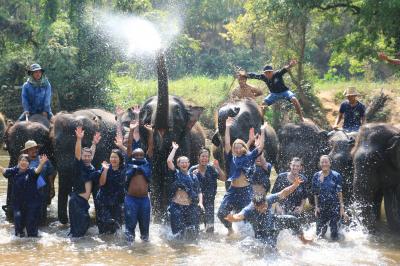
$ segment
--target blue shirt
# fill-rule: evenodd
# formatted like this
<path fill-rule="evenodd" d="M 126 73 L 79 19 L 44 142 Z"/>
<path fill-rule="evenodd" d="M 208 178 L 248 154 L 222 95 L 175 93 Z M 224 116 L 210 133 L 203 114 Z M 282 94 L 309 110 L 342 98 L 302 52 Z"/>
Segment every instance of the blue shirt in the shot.
<path fill-rule="evenodd" d="M 353 108 L 348 101 L 348 100 L 344 101 L 340 106 L 339 112 L 344 115 L 343 129 L 351 132 L 352 131 L 358 131 L 361 126 L 362 120 L 365 115 L 365 111 L 366 109 L 364 105 L 358 101 L 356 105 Z"/>
<path fill-rule="evenodd" d="M 267 170 L 266 170 L 262 167 L 255 164 L 253 172 L 251 176 L 251 184 L 256 185 L 262 185 L 267 190 L 269 190 L 270 186 L 270 175 L 272 167 L 273 166 L 269 163 L 266 163 L 266 166 Z"/>
<path fill-rule="evenodd" d="M 288 72 L 286 68 L 283 68 L 279 70 L 274 72 L 272 77 L 273 78 L 269 79 L 263 74 L 250 73 L 246 76 L 251 79 L 256 79 L 264 81 L 265 83 L 268 87 L 271 93 L 279 93 L 287 91 L 289 89 L 285 84 L 283 80 L 283 75 Z"/>
<path fill-rule="evenodd" d="M 127 164 L 126 174 L 125 185 L 127 191 L 132 178 L 133 177 L 138 174 L 142 174 L 145 178 L 148 183 L 151 183 L 152 167 L 151 163 L 146 159 L 132 159 L 129 164 Z"/>
<path fill-rule="evenodd" d="M 208 199 L 210 200 L 214 200 L 217 190 L 217 180 L 219 175 L 215 167 L 210 164 L 206 165 L 206 170 L 204 176 L 203 176 L 199 171 L 196 176 L 199 182 L 201 191 L 203 193 L 203 197 Z M 193 171 L 197 169 L 198 169 L 198 165 L 194 165 L 196 166 L 192 166 L 189 170 L 189 172 L 192 176 Z"/>
<path fill-rule="evenodd" d="M 53 166 L 50 161 L 47 161 L 44 165 L 40 174 L 41 176 L 46 177 L 52 174 L 55 170 Z M 40 156 L 35 156 L 37 157 L 33 160 L 31 160 L 29 166 L 33 168 L 37 168 L 39 166 L 40 162 Z"/>
<path fill-rule="evenodd" d="M 298 186 L 296 190 L 290 194 L 287 198 L 280 201 L 280 205 L 283 209 L 286 214 L 293 212 L 296 207 L 301 205 L 302 200 L 307 198 L 307 192 L 305 186 L 306 181 L 307 183 L 307 179 L 304 175 L 300 175 L 300 177 L 304 182 Z M 289 172 L 285 172 L 278 175 L 271 193 L 277 193 L 284 189 L 285 188 L 292 185 L 292 184 L 287 178 Z"/>
<path fill-rule="evenodd" d="M 320 207 L 322 208 L 326 207 L 339 205 L 338 193 L 342 191 L 342 177 L 338 172 L 331 170 L 328 176 L 325 177 L 323 183 L 320 182 L 319 178 L 322 173 L 322 170 L 314 174 L 312 182 L 312 190 L 313 194 L 318 196 L 318 202 Z"/>
<path fill-rule="evenodd" d="M 91 174 L 96 171 L 95 170 L 94 166 L 91 164 L 87 166 L 84 164 L 82 160 L 77 160 L 75 157 L 74 164 L 74 172 L 72 182 L 72 191 L 78 194 L 84 193 L 86 192 L 85 185 L 86 182 L 93 181 Z"/>
<path fill-rule="evenodd" d="M 198 179 L 194 176 L 190 174 L 185 174 L 179 170 L 177 168 L 174 172 L 174 181 L 171 186 L 170 191 L 170 199 L 171 201 L 178 189 L 185 191 L 188 195 L 192 202 L 192 204 L 197 204 L 199 200 L 198 195 L 201 191 L 200 186 Z"/>
<path fill-rule="evenodd" d="M 123 203 L 124 197 L 125 169 L 121 169 L 113 170 L 111 166 L 107 172 L 106 183 L 102 186 L 100 186 L 96 196 L 96 200 L 100 202 L 104 205 L 112 206 Z M 95 180 L 98 181 L 103 171 L 103 168 L 97 171 L 96 171 L 91 174 L 91 180 Z"/>
<path fill-rule="evenodd" d="M 247 174 L 251 171 L 256 159 L 260 154 L 257 149 L 254 149 L 254 150 L 244 155 L 237 157 L 239 156 L 232 156 L 232 160 L 231 158 L 232 163 L 229 165 L 233 168 L 230 168 L 230 175 L 228 181 L 231 181 L 236 179 L 240 177 L 242 173 Z"/>
<path fill-rule="evenodd" d="M 271 236 L 271 231 L 275 231 L 275 218 L 272 212 L 272 204 L 276 203 L 279 199 L 278 194 L 271 194 L 266 197 L 266 201 L 268 205 L 266 212 L 261 213 L 256 210 L 253 203 L 251 203 L 242 210 L 240 214 L 244 216 L 245 220 L 249 222 L 252 226 L 256 238 L 264 241 L 268 243 L 269 245 L 274 246 L 276 245 L 276 239 Z"/>
<path fill-rule="evenodd" d="M 23 204 L 27 204 L 35 202 L 40 201 L 40 195 L 37 189 L 36 182 L 38 176 L 35 172 L 35 168 L 28 168 L 25 172 L 20 172 L 18 166 L 13 167 L 5 169 L 4 177 L 12 180 L 12 191 L 11 195 L 14 206 Z"/>
<path fill-rule="evenodd" d="M 46 80 L 46 81 L 41 83 L 44 84 L 38 87 L 31 83 L 29 80 L 23 84 L 22 89 L 22 94 L 21 96 L 23 109 L 31 114 L 35 114 L 39 113 L 46 112 L 50 115 L 52 113 L 51 108 L 51 87 L 50 83 Z"/>

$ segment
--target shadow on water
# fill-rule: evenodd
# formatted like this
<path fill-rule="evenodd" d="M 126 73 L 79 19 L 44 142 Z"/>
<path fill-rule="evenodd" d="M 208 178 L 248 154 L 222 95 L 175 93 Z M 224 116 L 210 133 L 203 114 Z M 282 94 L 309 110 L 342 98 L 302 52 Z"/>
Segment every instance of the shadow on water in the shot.
<path fill-rule="evenodd" d="M 152 224 L 150 231 L 150 242 L 142 242 L 138 240 L 129 246 L 124 238 L 123 230 L 118 231 L 115 235 L 105 235 L 99 236 L 96 226 L 91 226 L 86 237 L 75 239 L 68 238 L 69 226 L 60 224 L 56 219 L 57 211 L 56 196 L 48 210 L 50 217 L 48 226 L 40 228 L 40 238 L 34 239 L 26 238 L 20 239 L 13 236 L 14 230 L 13 225 L 6 221 L 4 212 L 0 211 L 0 264 L 43 264 L 47 265 L 62 264 L 75 265 L 79 264 L 118 265 L 188 265 L 249 265 L 346 265 L 350 264 L 367 265 L 398 265 L 400 261 L 400 236 L 391 234 L 383 222 L 378 228 L 377 233 L 373 236 L 366 233 L 360 225 L 356 224 L 342 230 L 343 237 L 339 242 L 333 242 L 328 239 L 319 239 L 309 245 L 303 245 L 297 237 L 285 230 L 279 235 L 277 250 L 271 250 L 255 240 L 252 236 L 252 231 L 249 225 L 244 223 L 234 224 L 235 233 L 231 236 L 226 236 L 227 231 L 216 217 L 215 234 L 211 235 L 201 232 L 199 243 L 181 243 L 173 241 L 170 229 L 167 226 Z M 6 197 L 6 179 L 0 178 L 0 204 L 4 204 Z M 305 233 L 308 238 L 315 237 L 315 224 L 311 224 Z M 224 190 L 222 183 L 218 188 L 216 206 L 219 206 Z M 0 165 L 4 166 L 8 165 L 8 156 L 1 151 L 0 156 Z M 93 202 L 91 202 L 91 215 L 94 215 L 93 208 Z"/>

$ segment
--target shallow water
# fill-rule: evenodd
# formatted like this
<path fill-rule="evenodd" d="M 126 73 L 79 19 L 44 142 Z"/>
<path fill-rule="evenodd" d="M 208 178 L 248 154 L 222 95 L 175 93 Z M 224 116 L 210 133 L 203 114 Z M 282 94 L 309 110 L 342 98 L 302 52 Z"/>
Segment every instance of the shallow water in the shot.
<path fill-rule="evenodd" d="M 86 237 L 73 240 L 67 237 L 69 227 L 56 221 L 56 196 L 49 208 L 50 222 L 49 226 L 40 228 L 40 238 L 34 239 L 26 238 L 22 239 L 13 237 L 14 232 L 13 225 L 7 222 L 3 211 L 0 211 L 0 263 L 10 265 L 28 264 L 53 265 L 106 265 L 110 264 L 119 265 L 205 265 L 249 265 L 263 265 L 267 264 L 276 265 L 394 265 L 400 265 L 400 237 L 388 233 L 384 225 L 380 226 L 378 232 L 375 236 L 367 235 L 361 226 L 354 224 L 351 229 L 344 229 L 341 241 L 333 242 L 325 239 L 317 240 L 311 245 L 304 245 L 287 231 L 281 233 L 278 240 L 278 252 L 274 253 L 266 249 L 255 241 L 249 226 L 241 223 L 233 227 L 237 233 L 230 237 L 226 237 L 226 231 L 220 222 L 216 222 L 216 233 L 212 236 L 202 235 L 198 243 L 182 245 L 171 241 L 171 234 L 168 227 L 152 224 L 150 230 L 150 243 L 143 243 L 139 240 L 129 247 L 124 239 L 122 231 L 112 236 L 98 236 L 96 227 L 92 225 Z M 0 204 L 4 205 L 6 197 L 6 179 L 0 178 Z M 224 192 L 224 188 L 221 182 L 218 190 L 216 207 L 220 202 Z M 8 158 L 3 151 L 0 155 L 0 165 L 7 166 Z M 315 223 L 306 232 L 307 237 L 314 237 Z M 92 216 L 94 207 L 92 202 L 91 207 Z"/>

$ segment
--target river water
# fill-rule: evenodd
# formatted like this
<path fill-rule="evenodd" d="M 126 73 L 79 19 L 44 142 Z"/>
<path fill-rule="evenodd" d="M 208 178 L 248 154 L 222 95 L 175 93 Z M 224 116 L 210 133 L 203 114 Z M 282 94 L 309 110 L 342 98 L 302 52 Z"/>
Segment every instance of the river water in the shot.
<path fill-rule="evenodd" d="M 40 237 L 35 239 L 27 238 L 20 239 L 13 236 L 14 232 L 13 225 L 7 222 L 3 211 L 0 211 L 0 265 L 107 265 L 247 265 L 357 265 L 400 265 L 400 237 L 389 233 L 384 225 L 378 227 L 378 232 L 373 236 L 365 233 L 362 227 L 356 224 L 342 231 L 344 237 L 338 242 L 332 242 L 326 239 L 316 240 L 310 245 L 304 245 L 288 231 L 281 232 L 278 239 L 278 252 L 272 252 L 256 242 L 248 225 L 241 223 L 233 225 L 236 232 L 233 236 L 226 236 L 227 231 L 217 219 L 215 235 L 211 236 L 203 234 L 197 244 L 188 244 L 176 243 L 171 240 L 171 233 L 168 227 L 152 224 L 150 230 L 150 243 L 143 243 L 139 240 L 132 245 L 128 246 L 122 232 L 109 236 L 98 236 L 96 225 L 90 228 L 86 237 L 79 239 L 71 239 L 67 237 L 69 229 L 67 225 L 62 225 L 56 220 L 57 210 L 56 196 L 49 208 L 49 226 L 40 228 Z M 0 178 L 0 204 L 4 205 L 6 197 L 6 179 Z M 216 206 L 220 204 L 224 191 L 223 183 L 218 186 Z M 5 153 L 0 152 L 0 165 L 4 166 L 8 165 L 8 158 Z M 306 231 L 306 237 L 315 237 L 315 223 Z M 94 216 L 93 202 L 91 202 L 91 215 Z"/>

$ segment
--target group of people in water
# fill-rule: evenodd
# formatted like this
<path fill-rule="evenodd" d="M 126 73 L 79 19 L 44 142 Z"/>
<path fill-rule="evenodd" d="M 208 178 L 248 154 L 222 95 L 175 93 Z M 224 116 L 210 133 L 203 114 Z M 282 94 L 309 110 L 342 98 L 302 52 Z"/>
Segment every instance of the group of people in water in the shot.
<path fill-rule="evenodd" d="M 199 152 L 197 162 L 190 162 L 187 156 L 174 157 L 180 146 L 174 141 L 166 163 L 173 181 L 169 188 L 169 220 L 173 235 L 180 239 L 196 239 L 200 231 L 200 224 L 204 223 L 205 232 L 214 233 L 215 200 L 217 189 L 217 180 L 228 182 L 229 186 L 218 209 L 217 216 L 221 222 L 227 229 L 229 234 L 233 233 L 232 222 L 246 221 L 252 226 L 256 238 L 272 247 L 276 246 L 277 236 L 282 229 L 289 228 L 305 243 L 311 242 L 303 236 L 302 221 L 305 210 L 306 198 L 310 199 L 310 194 L 305 185 L 308 178 L 302 175 L 303 163 L 301 158 L 292 158 L 288 172 L 280 173 L 271 189 L 270 177 L 272 166 L 264 157 L 264 123 L 260 135 L 255 135 L 253 127 L 249 132 L 249 138 L 247 142 L 237 138 L 231 145 L 230 129 L 234 118 L 227 118 L 224 143 L 225 161 L 229 170 L 226 174 L 217 161 L 210 163 L 210 149 L 202 148 Z M 72 192 L 69 199 L 70 237 L 81 237 L 85 235 L 90 225 L 89 204 L 90 195 L 95 187 L 99 188 L 94 198 L 97 225 L 100 234 L 113 234 L 125 224 L 125 233 L 127 241 L 131 242 L 135 241 L 135 228 L 139 222 L 140 238 L 144 241 L 149 241 L 149 231 L 151 216 L 150 196 L 158 196 L 151 194 L 152 162 L 154 148 L 152 125 L 145 125 L 148 135 L 147 151 L 143 151 L 138 121 L 134 120 L 130 125 L 128 138 L 126 143 L 119 124 L 115 144 L 119 149 L 113 149 L 108 162 L 103 162 L 100 169 L 96 169 L 92 164 L 97 145 L 101 140 L 100 134 L 96 133 L 93 138 L 91 147 L 82 147 L 82 140 L 85 134 L 84 128 L 78 126 L 75 131 L 76 142 L 75 147 L 74 172 L 72 176 Z M 48 203 L 41 190 L 55 175 L 55 170 L 46 155 L 39 155 L 37 142 L 29 139 L 21 153 L 16 166 L 9 168 L 0 167 L 0 171 L 6 178 L 13 179 L 12 197 L 15 232 L 15 236 L 37 237 L 40 218 Z M 320 171 L 314 174 L 311 181 L 316 221 L 316 235 L 324 236 L 329 225 L 331 239 L 339 239 L 338 228 L 341 218 L 346 219 L 342 194 L 342 176 L 331 168 L 331 159 L 326 154 L 320 157 Z M 301 120 L 303 120 L 300 103 L 285 84 L 282 77 L 297 62 L 293 60 L 281 70 L 274 71 L 271 65 L 265 66 L 262 74 L 248 73 L 242 70 L 238 72 L 239 87 L 231 95 L 239 98 L 248 97 L 252 98 L 263 95 L 261 91 L 246 83 L 248 77 L 264 81 L 271 93 L 263 100 L 263 109 L 279 100 L 285 99 L 293 103 Z M 23 86 L 22 95 L 22 103 L 24 111 L 19 120 L 25 120 L 30 115 L 39 113 L 51 119 L 51 87 L 40 65 L 34 63 L 28 71 L 29 79 Z M 345 95 L 349 99 L 341 104 L 335 129 L 344 117 L 343 130 L 356 132 L 365 120 L 365 106 L 356 99 L 357 91 L 353 87 L 347 89 Z M 138 113 L 139 109 L 135 108 L 134 112 Z"/>

